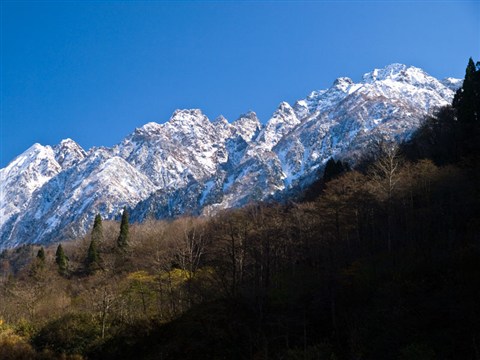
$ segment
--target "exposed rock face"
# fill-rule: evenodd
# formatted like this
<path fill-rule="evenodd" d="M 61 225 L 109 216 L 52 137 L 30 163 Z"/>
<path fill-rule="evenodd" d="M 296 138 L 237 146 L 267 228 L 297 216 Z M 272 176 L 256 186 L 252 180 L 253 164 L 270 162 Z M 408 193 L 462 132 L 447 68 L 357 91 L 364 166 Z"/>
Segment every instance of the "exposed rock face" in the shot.
<path fill-rule="evenodd" d="M 329 89 L 316 91 L 291 106 L 283 101 L 266 124 L 262 125 L 254 112 L 245 113 L 232 123 L 221 117 L 212 122 L 198 109 L 176 111 L 165 124 L 149 123 L 136 130 L 113 148 L 93 148 L 88 153 L 72 140 L 68 139 L 53 147 L 35 144 L 0 171 L 0 249 L 27 243 L 43 243 L 66 240 L 85 234 L 90 228 L 97 212 L 107 219 L 116 218 L 124 206 L 130 207 L 133 221 L 141 221 L 150 216 L 166 218 L 182 214 L 209 214 L 223 208 L 242 206 L 250 201 L 265 199 L 273 195 L 281 197 L 284 192 L 296 187 L 306 186 L 314 179 L 314 175 L 330 157 L 357 159 L 372 140 L 381 137 L 400 141 L 408 137 L 418 127 L 425 116 L 440 107 L 451 103 L 455 90 L 461 86 L 461 80 L 450 78 L 440 81 L 430 76 L 420 69 L 399 64 L 393 64 L 364 75 L 361 83 L 354 83 L 350 78 L 338 78 Z"/>

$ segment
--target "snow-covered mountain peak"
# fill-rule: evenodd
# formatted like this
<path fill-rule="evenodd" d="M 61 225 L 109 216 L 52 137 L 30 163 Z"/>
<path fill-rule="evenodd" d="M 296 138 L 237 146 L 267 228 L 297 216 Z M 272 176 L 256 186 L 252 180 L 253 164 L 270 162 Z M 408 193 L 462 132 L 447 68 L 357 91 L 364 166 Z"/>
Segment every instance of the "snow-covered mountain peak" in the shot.
<path fill-rule="evenodd" d="M 155 141 L 161 138 L 164 132 L 164 125 L 159 124 L 155 122 L 150 122 L 140 127 L 135 129 L 135 131 L 128 136 L 123 140 L 122 144 L 115 147 L 118 151 L 120 145 L 120 147 L 120 151 L 124 151 L 126 148 L 130 148 L 134 144 L 139 145 L 146 142 L 150 142 Z M 130 152 L 133 149 L 129 149 Z"/>
<path fill-rule="evenodd" d="M 250 142 L 258 133 L 262 126 L 255 112 L 251 111 L 247 113 L 240 115 L 240 117 L 231 124 L 235 130 L 235 134 L 240 135 L 246 142 Z"/>
<path fill-rule="evenodd" d="M 296 119 L 296 115 L 294 110 L 291 105 L 287 102 L 281 102 L 277 108 L 272 115 L 272 116 L 265 126 L 266 127 L 270 126 L 269 125 L 269 124 L 278 123 L 288 121 L 294 118 Z"/>
<path fill-rule="evenodd" d="M 169 123 L 173 124 L 174 123 L 196 123 L 201 122 L 205 120 L 209 121 L 208 119 L 203 113 L 200 109 L 178 109 L 176 110 L 175 110 L 168 122 Z"/>
<path fill-rule="evenodd" d="M 166 132 L 171 136 L 174 134 L 180 134 L 182 138 L 183 135 L 202 136 L 208 133 L 214 133 L 214 126 L 203 112 L 198 109 L 185 109 L 183 110 L 176 110 L 173 114 L 169 121 L 165 123 L 163 127 Z"/>
<path fill-rule="evenodd" d="M 55 158 L 61 167 L 65 169 L 74 165 L 85 158 L 86 154 L 84 150 L 81 146 L 71 139 L 68 138 L 63 140 L 57 145 L 53 149 L 55 156 Z"/>
<path fill-rule="evenodd" d="M 361 85 L 353 83 L 353 80 L 348 77 L 338 77 L 334 82 L 330 88 L 323 92 L 318 91 L 315 97 L 316 101 L 323 101 L 327 98 L 331 99 L 332 97 L 343 96 L 352 92 L 357 89 Z"/>
<path fill-rule="evenodd" d="M 371 97 L 376 97 L 380 96 L 390 100 L 396 98 L 411 107 L 412 111 L 417 112 L 421 108 L 425 108 L 428 113 L 437 108 L 451 103 L 454 93 L 452 90 L 455 86 L 457 82 L 453 79 L 450 80 L 450 86 L 448 86 L 419 68 L 400 64 L 391 64 L 382 69 L 376 69 L 371 72 L 364 75 L 364 89 L 363 93 Z"/>
<path fill-rule="evenodd" d="M 362 87 L 362 84 L 357 84 L 347 77 L 341 77 L 336 79 L 330 88 L 325 90 L 320 90 L 312 92 L 306 99 L 300 100 L 295 104 L 294 109 L 296 115 L 298 119 L 303 119 L 309 115 L 325 113 L 333 109 L 331 107 L 336 107 L 343 99 L 357 90 Z"/>
<path fill-rule="evenodd" d="M 66 139 L 61 140 L 59 144 L 57 146 L 69 147 L 72 146 L 79 146 L 75 141 L 70 138 L 66 138 Z"/>
<path fill-rule="evenodd" d="M 352 85 L 355 83 L 348 77 L 340 77 L 336 79 L 333 84 L 333 87 L 340 90 L 345 91 Z"/>
<path fill-rule="evenodd" d="M 62 241 L 84 235 L 91 226 L 95 214 L 100 213 L 106 220 L 116 217 L 125 204 L 131 208 L 132 219 L 139 221 L 153 215 L 159 218 L 239 206 L 252 201 L 266 199 L 272 195 L 279 199 L 310 184 L 329 158 L 356 160 L 360 158 L 373 138 L 386 137 L 400 140 L 407 138 L 421 123 L 427 114 L 451 102 L 456 89 L 462 84 L 460 80 L 449 78 L 439 81 L 418 68 L 401 64 L 391 64 L 382 69 L 376 69 L 365 75 L 363 81 L 355 83 L 348 77 L 337 78 L 329 89 L 312 91 L 306 98 L 298 100 L 293 107 L 287 102 L 280 103 L 266 124 L 262 125 L 254 111 L 246 112 L 231 124 L 221 115 L 212 122 L 198 109 L 175 110 L 169 121 L 161 124 L 150 122 L 138 128 L 113 148 L 92 147 L 87 153 L 72 140 L 68 139 L 53 147 L 35 144 L 0 171 L 0 248 L 32 242 Z"/>
<path fill-rule="evenodd" d="M 290 104 L 286 102 L 281 102 L 275 112 L 273 113 L 272 117 L 268 122 L 266 126 L 267 128 L 271 124 L 276 126 L 281 123 L 286 123 L 290 125 L 299 123 L 293 108 Z"/>
<path fill-rule="evenodd" d="M 294 107 L 293 107 L 298 119 L 302 119 L 309 115 L 308 114 L 313 112 L 317 106 L 320 99 L 327 91 L 326 89 L 324 90 L 317 90 L 310 93 L 305 99 L 299 100 L 295 103 Z"/>
<path fill-rule="evenodd" d="M 206 135 L 206 133 L 214 133 L 214 127 L 206 115 L 204 115 L 202 111 L 198 109 L 184 109 L 182 110 L 176 110 L 170 119 L 163 127 L 168 135 L 169 136 L 176 136 L 177 133 L 182 140 L 185 136 L 202 137 Z"/>
<path fill-rule="evenodd" d="M 54 154 L 53 150 L 51 146 L 44 146 L 38 143 L 35 143 L 21 154 L 14 159 L 7 167 L 1 170 L 6 172 L 15 171 L 21 172 L 25 170 L 30 167 L 34 167 L 35 164 L 41 163 L 47 161 L 54 163 L 56 163 Z"/>
<path fill-rule="evenodd" d="M 0 170 L 0 241 L 2 237 L 5 229 L 11 226 L 10 222 L 16 218 L 17 214 L 26 209 L 29 203 L 33 193 L 58 174 L 62 169 L 56 160 L 52 147 L 46 146 L 36 143 L 16 158 L 6 167 Z"/>
<path fill-rule="evenodd" d="M 382 69 L 375 69 L 371 72 L 367 73 L 363 76 L 363 81 L 366 83 L 370 83 L 388 80 L 409 84 L 415 86 L 424 86 L 433 83 L 439 83 L 439 81 L 428 74 L 423 70 L 419 68 L 396 63 L 387 66 Z"/>
<path fill-rule="evenodd" d="M 221 115 L 215 119 L 212 123 L 215 129 L 218 136 L 222 142 L 229 138 L 234 134 L 232 133 L 236 130 L 234 128 L 228 121 L 224 116 Z"/>
<path fill-rule="evenodd" d="M 135 130 L 140 133 L 147 133 L 151 134 L 160 132 L 162 128 L 162 125 L 155 122 L 150 122 Z"/>
<path fill-rule="evenodd" d="M 25 155 L 31 153 L 37 153 L 41 152 L 50 147 L 49 145 L 44 146 L 39 143 L 35 143 L 31 146 L 20 155 L 20 156 Z"/>
<path fill-rule="evenodd" d="M 228 120 L 222 115 L 219 116 L 211 123 L 215 126 L 221 126 L 223 127 L 229 124 Z"/>
<path fill-rule="evenodd" d="M 388 65 L 383 68 L 379 69 L 377 68 L 370 72 L 363 74 L 363 81 L 369 83 L 376 81 L 384 80 L 388 78 L 392 78 L 405 71 L 408 67 L 404 64 L 395 63 Z"/>
<path fill-rule="evenodd" d="M 21 154 L 14 159 L 9 165 L 9 166 L 13 164 L 14 163 L 21 163 L 26 159 L 35 157 L 39 155 L 43 155 L 47 153 L 51 150 L 51 147 L 47 145 L 46 146 L 42 145 L 39 143 L 35 143 L 31 146 Z"/>
<path fill-rule="evenodd" d="M 240 115 L 234 122 L 234 124 L 236 124 L 240 122 L 244 122 L 248 120 L 253 121 L 251 122 L 256 122 L 260 123 L 256 113 L 255 112 L 250 110 L 250 111 L 247 112 Z"/>
<path fill-rule="evenodd" d="M 288 113 L 292 113 L 293 115 L 293 109 L 289 103 L 284 101 L 280 103 L 275 113 L 281 113 L 285 114 Z"/>
<path fill-rule="evenodd" d="M 279 104 L 277 109 L 273 114 L 271 118 L 266 125 L 260 132 L 258 136 L 257 141 L 263 145 L 265 145 L 267 149 L 270 149 L 277 144 L 279 140 L 298 124 L 300 123 L 293 108 L 287 102 L 283 102 Z"/>

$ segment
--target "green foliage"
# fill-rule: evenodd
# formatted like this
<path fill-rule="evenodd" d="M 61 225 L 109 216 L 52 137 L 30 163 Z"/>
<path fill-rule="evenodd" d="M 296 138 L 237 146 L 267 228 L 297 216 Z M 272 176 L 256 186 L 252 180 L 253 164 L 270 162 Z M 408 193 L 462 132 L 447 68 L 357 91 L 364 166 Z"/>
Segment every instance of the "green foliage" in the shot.
<path fill-rule="evenodd" d="M 59 244 L 56 251 L 55 261 L 57 265 L 58 269 L 58 272 L 62 275 L 66 275 L 68 271 L 68 259 L 65 254 L 63 248 L 61 244 Z"/>
<path fill-rule="evenodd" d="M 22 319 L 17 323 L 15 325 L 15 333 L 20 336 L 29 339 L 33 337 L 36 332 L 36 328 L 35 328 L 34 324 L 24 319 Z"/>
<path fill-rule="evenodd" d="M 99 324 L 94 320 L 92 316 L 85 314 L 67 314 L 58 319 L 49 322 L 41 328 L 37 335 L 33 339 L 34 346 L 39 350 L 51 350 L 58 354 L 85 354 L 95 343 L 99 339 L 101 334 Z"/>
<path fill-rule="evenodd" d="M 125 296 L 131 306 L 133 306 L 139 309 L 143 312 L 144 316 L 153 315 L 155 308 L 155 277 L 151 275 L 146 271 L 136 271 L 127 275 L 126 283 Z"/>
<path fill-rule="evenodd" d="M 121 221 L 120 229 L 120 233 L 117 240 L 117 245 L 119 249 L 124 250 L 128 247 L 129 229 L 129 221 L 128 212 L 126 207 L 124 207 L 123 210 Z"/>
<path fill-rule="evenodd" d="M 28 339 L 23 336 L 15 331 L 12 327 L 7 324 L 0 318 L 0 359 L 5 360 L 29 360 L 34 359 L 35 354 L 34 351 L 28 342 Z"/>

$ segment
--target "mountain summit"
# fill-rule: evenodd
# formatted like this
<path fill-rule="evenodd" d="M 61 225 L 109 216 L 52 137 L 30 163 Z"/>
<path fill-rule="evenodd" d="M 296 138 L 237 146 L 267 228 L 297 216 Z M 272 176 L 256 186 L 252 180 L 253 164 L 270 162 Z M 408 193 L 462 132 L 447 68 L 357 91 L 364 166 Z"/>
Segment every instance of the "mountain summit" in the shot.
<path fill-rule="evenodd" d="M 86 234 L 98 212 L 106 219 L 116 219 L 124 206 L 130 208 L 133 221 L 141 221 L 149 217 L 166 218 L 184 214 L 210 214 L 220 209 L 241 206 L 251 201 L 261 200 L 310 183 L 329 158 L 343 158 L 355 163 L 372 141 L 380 137 L 398 141 L 408 138 L 426 116 L 440 107 L 451 103 L 455 90 L 461 86 L 461 80 L 450 78 L 439 81 L 419 68 L 398 64 L 393 64 L 381 69 L 376 69 L 364 75 L 361 82 L 357 83 L 346 77 L 337 78 L 329 89 L 315 91 L 292 105 L 282 101 L 265 126 L 260 123 L 255 113 L 250 111 L 231 123 L 221 116 L 212 123 L 199 109 L 176 110 L 168 122 L 161 124 L 149 123 L 137 129 L 113 148 L 93 148 L 87 152 L 72 140 L 68 139 L 53 147 L 35 144 L 0 171 L 0 249 L 27 243 L 44 243 L 72 239 Z"/>

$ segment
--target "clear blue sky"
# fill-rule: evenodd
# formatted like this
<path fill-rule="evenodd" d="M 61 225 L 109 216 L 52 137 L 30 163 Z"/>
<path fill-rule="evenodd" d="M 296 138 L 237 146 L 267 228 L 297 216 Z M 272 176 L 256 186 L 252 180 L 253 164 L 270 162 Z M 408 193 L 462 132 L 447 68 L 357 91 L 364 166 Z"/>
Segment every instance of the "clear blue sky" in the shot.
<path fill-rule="evenodd" d="M 266 121 L 281 101 L 293 102 L 304 97 L 312 90 L 326 88 L 340 75 L 360 80 L 362 73 L 395 62 L 418 66 L 437 77 L 463 77 L 468 58 L 480 59 L 480 7 L 477 1 L 397 1 L 221 2 L 132 2 L 96 1 L 75 2 L 3 1 L 1 5 L 1 101 L 0 168 L 35 142 L 54 145 L 64 138 L 71 137 L 85 148 L 102 145 L 111 146 L 138 127 L 150 121 L 165 122 L 176 108 L 201 108 L 212 120 L 222 113 L 230 122 L 248 110 L 256 111 L 262 122 Z"/>

